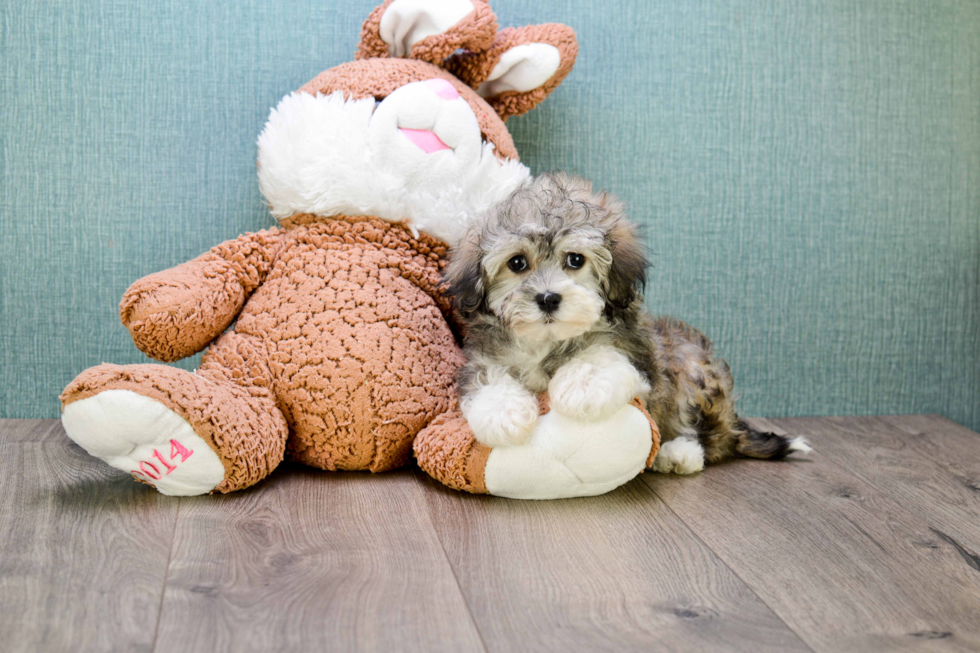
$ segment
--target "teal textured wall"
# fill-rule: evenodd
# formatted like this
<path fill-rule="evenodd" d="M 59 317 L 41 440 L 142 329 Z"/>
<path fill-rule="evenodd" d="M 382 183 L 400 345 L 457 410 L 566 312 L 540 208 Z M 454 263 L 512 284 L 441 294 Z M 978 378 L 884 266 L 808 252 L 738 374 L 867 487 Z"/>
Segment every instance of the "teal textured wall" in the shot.
<path fill-rule="evenodd" d="M 711 335 L 735 371 L 745 414 L 769 416 L 870 413 L 941 413 L 975 429 L 980 428 L 980 4 L 972 0 L 697 0 L 681 2 L 559 0 L 555 2 L 494 1 L 502 24 L 562 21 L 578 29 L 582 55 L 567 82 L 533 114 L 509 122 L 519 149 L 532 170 L 567 169 L 589 176 L 628 201 L 655 258 L 647 296 L 650 309 L 685 318 Z M 52 417 L 58 414 L 57 393 L 77 372 L 98 362 L 144 362 L 117 318 L 117 304 L 125 288 L 139 276 L 185 261 L 223 240 L 270 225 L 255 180 L 255 141 L 271 105 L 320 71 L 349 59 L 371 0 L 199 0 L 92 0 L 81 2 L 5 0 L 0 10 L 0 417 Z"/>

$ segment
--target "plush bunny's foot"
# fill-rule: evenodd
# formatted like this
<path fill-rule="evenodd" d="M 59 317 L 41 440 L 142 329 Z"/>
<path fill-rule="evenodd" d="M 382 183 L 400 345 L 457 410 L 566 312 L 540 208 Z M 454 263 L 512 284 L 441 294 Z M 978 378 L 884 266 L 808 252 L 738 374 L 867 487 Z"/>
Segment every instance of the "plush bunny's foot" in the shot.
<path fill-rule="evenodd" d="M 208 443 L 197 434 L 189 422 L 162 404 L 129 390 L 108 390 L 66 406 L 62 419 L 68 436 L 93 456 L 153 486 L 162 494 L 174 496 L 190 496 L 210 493 L 224 480 L 225 470 L 220 458 Z"/>
<path fill-rule="evenodd" d="M 199 375 L 163 365 L 101 365 L 82 372 L 63 392 L 63 424 L 69 437 L 90 454 L 152 486 L 165 495 L 187 496 L 243 489 L 261 480 L 282 461 L 288 432 L 285 420 L 268 391 L 261 387 L 245 387 L 227 381 L 228 368 L 218 366 L 213 355 L 210 363 L 205 363 Z"/>
<path fill-rule="evenodd" d="M 588 422 L 574 419 L 548 409 L 546 398 L 540 405 L 541 414 L 527 442 L 520 445 L 491 448 L 478 442 L 461 412 L 449 413 L 439 417 L 416 437 L 415 453 L 420 467 L 433 478 L 449 487 L 473 493 L 524 499 L 551 499 L 597 495 L 607 492 L 627 482 L 651 464 L 659 444 L 659 432 L 640 401 L 635 400 L 605 419 Z"/>
<path fill-rule="evenodd" d="M 625 405 L 607 418 L 594 421 L 580 421 L 554 411 L 541 417 L 532 437 L 526 445 L 495 448 L 488 455 L 484 478 L 488 493 L 498 496 L 523 499 L 547 499 L 592 496 L 606 493 L 631 480 L 645 468 L 654 444 L 650 422 L 646 414 L 634 405 Z"/>

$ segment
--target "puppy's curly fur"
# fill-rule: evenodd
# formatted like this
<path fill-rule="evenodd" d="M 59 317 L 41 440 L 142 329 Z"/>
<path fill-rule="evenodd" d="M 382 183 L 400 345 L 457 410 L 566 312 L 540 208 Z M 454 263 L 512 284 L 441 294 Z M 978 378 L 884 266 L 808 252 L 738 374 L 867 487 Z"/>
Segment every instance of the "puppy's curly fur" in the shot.
<path fill-rule="evenodd" d="M 640 396 L 660 428 L 663 444 L 653 467 L 658 471 L 682 473 L 698 472 L 704 464 L 736 455 L 772 459 L 810 449 L 802 440 L 753 430 L 737 417 L 732 396 L 733 379 L 728 364 L 713 355 L 711 342 L 694 328 L 670 317 L 654 319 L 643 309 L 642 292 L 647 261 L 621 203 L 607 193 L 594 193 L 590 182 L 558 173 L 531 179 L 471 227 L 452 255 L 447 272 L 448 287 L 466 328 L 465 348 L 468 360 L 460 374 L 461 406 L 477 439 L 491 446 L 519 445 L 530 436 L 538 416 L 536 394 L 548 390 L 552 409 L 580 419 L 596 419 L 624 407 L 633 397 Z"/>

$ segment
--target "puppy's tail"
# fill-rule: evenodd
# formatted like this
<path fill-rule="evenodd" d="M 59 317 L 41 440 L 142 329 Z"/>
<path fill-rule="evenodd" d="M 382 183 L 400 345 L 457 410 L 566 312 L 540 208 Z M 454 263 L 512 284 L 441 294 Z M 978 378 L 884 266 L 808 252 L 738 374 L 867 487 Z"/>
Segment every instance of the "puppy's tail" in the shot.
<path fill-rule="evenodd" d="M 761 459 L 781 459 L 794 452 L 807 453 L 811 452 L 812 448 L 803 437 L 790 437 L 766 431 L 757 430 L 740 420 L 738 424 L 737 438 L 735 448 L 736 452 L 743 456 Z"/>

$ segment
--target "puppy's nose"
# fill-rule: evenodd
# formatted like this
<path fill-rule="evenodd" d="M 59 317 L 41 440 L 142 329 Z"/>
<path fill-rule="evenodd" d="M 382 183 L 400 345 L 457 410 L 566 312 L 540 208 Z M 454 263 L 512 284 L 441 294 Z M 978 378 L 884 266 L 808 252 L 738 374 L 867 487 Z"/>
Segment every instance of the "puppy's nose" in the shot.
<path fill-rule="evenodd" d="M 542 311 L 549 314 L 555 312 L 559 307 L 562 298 L 560 294 L 552 292 L 544 292 L 546 293 L 541 293 L 536 296 L 536 302 Z"/>
<path fill-rule="evenodd" d="M 428 80 L 425 82 L 441 99 L 452 100 L 457 99 L 459 95 L 456 89 L 451 83 L 443 79 L 437 78 Z"/>

